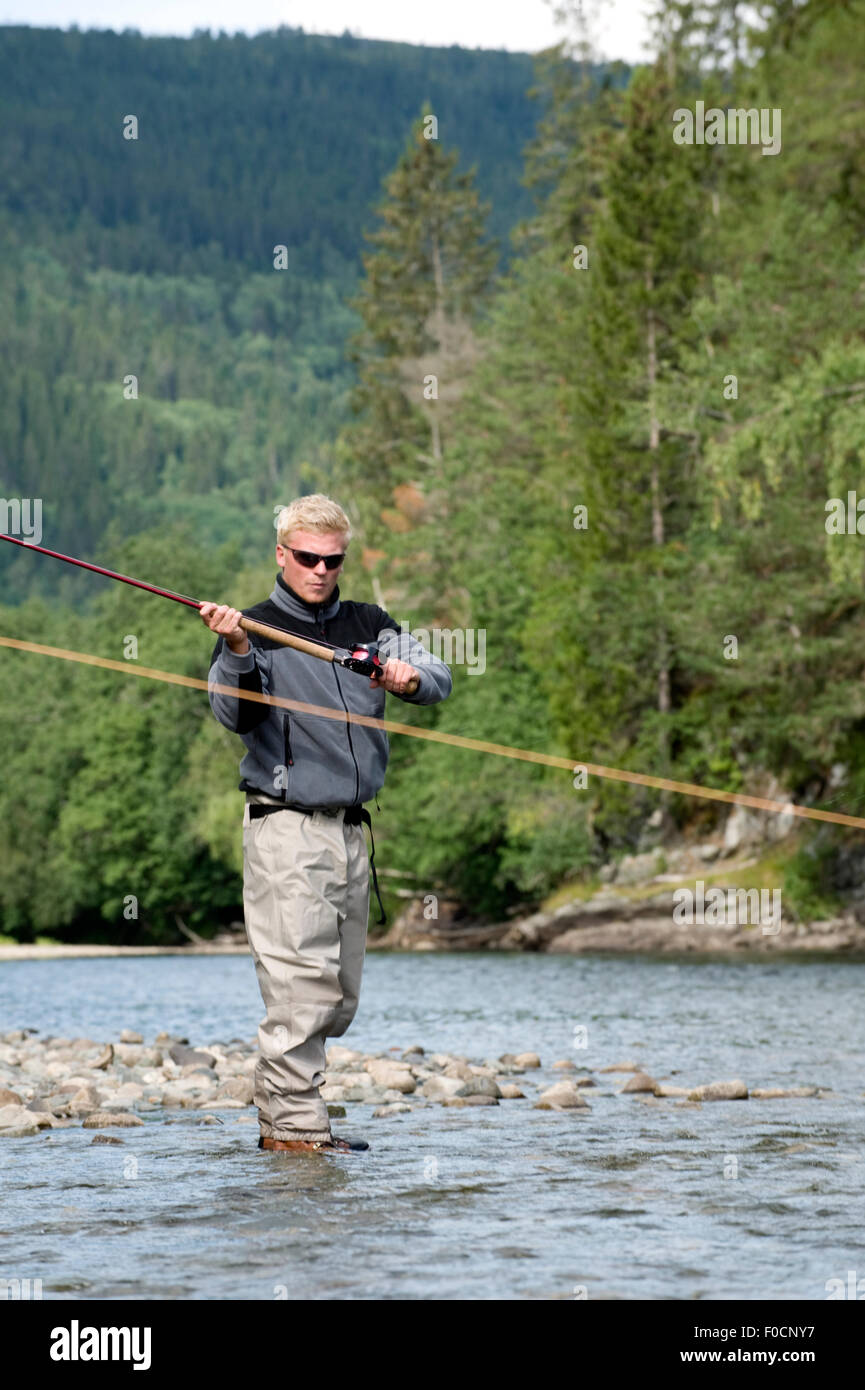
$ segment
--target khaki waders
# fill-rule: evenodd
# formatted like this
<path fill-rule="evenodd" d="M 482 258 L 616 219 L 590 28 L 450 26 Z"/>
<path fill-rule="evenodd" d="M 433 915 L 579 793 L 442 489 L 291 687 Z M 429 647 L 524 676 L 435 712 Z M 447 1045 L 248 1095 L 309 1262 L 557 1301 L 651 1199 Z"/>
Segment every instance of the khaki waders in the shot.
<path fill-rule="evenodd" d="M 341 1036 L 348 1029 L 357 1009 L 366 944 L 370 892 L 369 865 L 362 824 L 345 824 L 345 808 L 304 814 L 287 807 L 252 819 L 250 804 L 280 805 L 264 795 L 248 794 L 243 820 L 244 900 L 245 924 L 266 1014 L 258 1030 L 260 1054 L 255 1073 L 255 1103 L 259 1109 L 260 1135 L 279 1139 L 327 1139 L 331 1134 L 327 1106 L 318 1092 L 325 1078 L 325 1038 Z"/>

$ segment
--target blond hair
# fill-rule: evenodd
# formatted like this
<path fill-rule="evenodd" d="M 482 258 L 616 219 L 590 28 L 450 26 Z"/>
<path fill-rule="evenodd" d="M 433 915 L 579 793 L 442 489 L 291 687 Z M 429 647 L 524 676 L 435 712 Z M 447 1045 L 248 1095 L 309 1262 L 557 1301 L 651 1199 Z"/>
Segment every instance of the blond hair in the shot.
<path fill-rule="evenodd" d="M 346 546 L 352 535 L 349 519 L 344 510 L 335 501 L 323 494 L 312 494 L 297 499 L 280 511 L 277 517 L 277 540 L 280 545 L 287 546 L 294 532 L 300 530 L 319 535 L 335 532 L 342 534 Z"/>

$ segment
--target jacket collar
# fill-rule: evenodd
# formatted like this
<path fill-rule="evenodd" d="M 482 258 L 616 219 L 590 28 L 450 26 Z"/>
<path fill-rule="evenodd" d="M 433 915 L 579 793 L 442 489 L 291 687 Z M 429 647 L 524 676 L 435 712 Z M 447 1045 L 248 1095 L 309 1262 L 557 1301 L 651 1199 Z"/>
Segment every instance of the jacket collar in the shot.
<path fill-rule="evenodd" d="M 270 600 L 283 611 L 299 621 L 308 623 L 329 620 L 335 616 L 340 607 L 339 586 L 336 586 L 329 600 L 321 604 L 310 603 L 297 594 L 285 581 L 282 574 L 278 572 L 275 586 L 270 596 Z"/>

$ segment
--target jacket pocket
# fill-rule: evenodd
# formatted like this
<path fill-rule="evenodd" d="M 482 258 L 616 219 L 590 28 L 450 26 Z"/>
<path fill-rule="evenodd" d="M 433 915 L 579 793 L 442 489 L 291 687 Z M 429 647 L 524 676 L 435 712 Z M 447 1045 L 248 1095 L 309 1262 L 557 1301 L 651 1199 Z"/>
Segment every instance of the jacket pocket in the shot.
<path fill-rule="evenodd" d="M 283 727 L 284 749 L 285 764 L 287 768 L 293 765 L 290 736 L 290 715 L 286 713 L 283 716 Z"/>

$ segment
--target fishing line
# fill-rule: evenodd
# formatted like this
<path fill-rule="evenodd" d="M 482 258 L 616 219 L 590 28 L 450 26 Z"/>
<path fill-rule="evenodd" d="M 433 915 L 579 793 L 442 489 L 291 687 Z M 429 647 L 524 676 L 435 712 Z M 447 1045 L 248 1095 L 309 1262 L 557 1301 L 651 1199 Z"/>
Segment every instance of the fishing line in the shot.
<path fill-rule="evenodd" d="M 89 654 L 0 636 L 0 646 L 71 661 L 194 689 L 221 694 L 322 717 L 488 754 L 574 771 L 584 768 L 588 775 L 674 792 L 682 795 L 744 806 L 776 814 L 786 814 L 865 829 L 865 818 L 677 781 L 466 737 L 435 729 L 425 729 L 391 720 L 362 715 L 215 683 L 211 684 L 204 680 Z"/>

